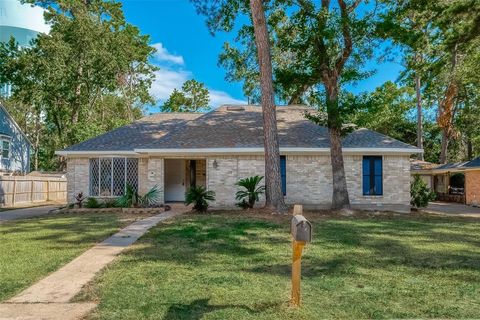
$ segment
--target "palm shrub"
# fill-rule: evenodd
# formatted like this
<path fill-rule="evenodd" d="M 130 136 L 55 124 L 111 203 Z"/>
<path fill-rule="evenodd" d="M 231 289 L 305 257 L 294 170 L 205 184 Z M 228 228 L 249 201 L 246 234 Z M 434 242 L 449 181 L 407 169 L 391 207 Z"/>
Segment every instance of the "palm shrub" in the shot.
<path fill-rule="evenodd" d="M 158 203 L 160 199 L 160 190 L 159 190 L 157 185 L 153 187 L 146 193 L 142 196 L 139 197 L 140 203 L 142 206 L 147 207 L 152 206 L 158 204 Z"/>
<path fill-rule="evenodd" d="M 193 186 L 189 188 L 185 194 L 185 204 L 187 205 L 194 204 L 193 208 L 197 211 L 202 212 L 206 212 L 209 205 L 209 201 L 215 201 L 215 192 L 207 190 L 204 186 Z"/>
<path fill-rule="evenodd" d="M 410 190 L 411 198 L 411 205 L 417 208 L 427 207 L 429 202 L 435 200 L 436 196 L 434 192 L 429 188 L 419 175 L 414 175 L 414 179 L 411 183 L 411 192 Z"/>
<path fill-rule="evenodd" d="M 239 190 L 236 194 L 236 199 L 241 201 L 236 204 L 240 207 L 244 209 L 249 208 L 253 208 L 256 202 L 259 201 L 259 195 L 265 193 L 265 186 L 259 186 L 259 185 L 263 178 L 263 176 L 257 176 L 250 177 L 239 180 L 236 185 L 243 188 L 243 190 Z"/>
<path fill-rule="evenodd" d="M 138 194 L 137 190 L 129 184 L 127 184 L 125 194 L 117 199 L 117 206 L 122 208 L 141 207 L 145 207 L 157 204 L 160 198 L 160 192 L 157 186 L 152 187 L 146 194 L 142 196 Z"/>

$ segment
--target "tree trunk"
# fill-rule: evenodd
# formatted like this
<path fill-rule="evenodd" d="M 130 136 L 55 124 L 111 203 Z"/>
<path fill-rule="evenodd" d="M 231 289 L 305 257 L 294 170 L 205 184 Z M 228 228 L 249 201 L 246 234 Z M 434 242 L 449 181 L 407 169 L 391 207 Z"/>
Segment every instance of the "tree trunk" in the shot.
<path fill-rule="evenodd" d="M 348 208 L 350 205 L 345 173 L 341 141 L 341 130 L 337 128 L 329 128 L 330 141 L 331 145 L 331 157 L 333 180 L 332 208 L 333 209 L 337 209 Z"/>
<path fill-rule="evenodd" d="M 40 129 L 41 131 L 40 119 L 41 115 L 40 114 L 40 110 L 37 110 L 37 112 L 35 116 L 35 135 L 34 154 L 34 170 L 37 171 L 39 166 L 39 157 L 40 139 Z"/>
<path fill-rule="evenodd" d="M 467 160 L 472 160 L 473 158 L 473 147 L 472 140 L 469 138 L 468 138 L 466 143 L 467 147 Z"/>
<path fill-rule="evenodd" d="M 341 121 L 339 113 L 338 96 L 338 78 L 334 76 L 324 80 L 324 83 L 327 94 L 327 101 L 328 125 L 330 141 L 330 151 L 332 168 L 333 184 L 332 205 L 332 209 L 350 208 L 350 204 L 346 180 L 341 139 Z"/>
<path fill-rule="evenodd" d="M 448 146 L 449 140 L 448 136 L 447 131 L 446 129 L 442 129 L 441 149 L 440 158 L 440 163 L 442 164 L 446 164 L 448 159 L 447 158 Z"/>
<path fill-rule="evenodd" d="M 272 69 L 268 32 L 262 0 L 250 0 L 250 6 L 258 55 L 258 61 L 260 70 L 261 99 L 263 118 L 265 161 L 266 208 L 274 210 L 278 213 L 286 213 L 287 211 L 281 187 L 280 162 L 279 144 L 278 139 L 276 117 L 276 108 L 274 100 Z"/>
<path fill-rule="evenodd" d="M 442 133 L 440 161 L 441 164 L 447 163 L 448 144 L 450 139 L 454 133 L 454 127 L 453 123 L 454 113 L 454 106 L 458 93 L 458 87 L 455 74 L 457 62 L 457 44 L 455 44 L 452 54 L 451 63 L 451 72 L 450 77 L 445 93 L 444 97 L 439 106 L 439 116 L 437 120 Z"/>
<path fill-rule="evenodd" d="M 423 149 L 423 112 L 422 108 L 421 85 L 421 80 L 419 75 L 417 71 L 417 73 L 415 76 L 415 88 L 416 92 L 417 112 L 417 146 L 419 149 Z M 419 153 L 417 157 L 418 159 L 423 161 L 424 159 L 424 155 L 423 153 Z"/>

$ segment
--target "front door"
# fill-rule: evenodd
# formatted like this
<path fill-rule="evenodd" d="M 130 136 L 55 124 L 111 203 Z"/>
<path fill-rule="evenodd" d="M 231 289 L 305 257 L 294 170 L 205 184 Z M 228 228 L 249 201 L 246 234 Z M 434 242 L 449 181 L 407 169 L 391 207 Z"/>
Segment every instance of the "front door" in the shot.
<path fill-rule="evenodd" d="M 165 202 L 180 201 L 185 201 L 185 160 L 171 159 L 173 160 L 165 160 Z"/>

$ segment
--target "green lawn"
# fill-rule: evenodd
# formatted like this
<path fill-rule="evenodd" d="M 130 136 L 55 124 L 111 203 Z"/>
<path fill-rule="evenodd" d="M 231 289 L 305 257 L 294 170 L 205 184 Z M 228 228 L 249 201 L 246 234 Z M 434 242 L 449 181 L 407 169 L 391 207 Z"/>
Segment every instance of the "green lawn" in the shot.
<path fill-rule="evenodd" d="M 327 218 L 310 214 L 314 227 L 314 242 L 306 247 L 304 254 L 302 290 L 303 306 L 297 310 L 289 308 L 291 247 L 289 232 L 289 219 L 232 214 L 188 215 L 161 225 L 152 230 L 102 274 L 77 299 L 100 301 L 98 309 L 90 317 L 94 319 L 310 319 L 335 318 L 480 318 L 480 223 L 473 220 L 438 217 L 399 217 Z"/>
<path fill-rule="evenodd" d="M 7 299 L 65 264 L 96 243 L 106 238 L 128 222 L 130 218 L 120 219 L 117 214 L 92 214 L 72 215 L 62 214 L 7 222 L 0 225 L 0 301 Z"/>

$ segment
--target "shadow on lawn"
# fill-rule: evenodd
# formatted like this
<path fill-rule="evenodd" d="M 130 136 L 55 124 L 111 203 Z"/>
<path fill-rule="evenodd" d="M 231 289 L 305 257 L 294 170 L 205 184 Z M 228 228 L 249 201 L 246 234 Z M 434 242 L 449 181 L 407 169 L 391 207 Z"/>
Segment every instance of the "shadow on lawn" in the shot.
<path fill-rule="evenodd" d="M 38 241 L 45 247 L 45 241 L 52 244 L 52 248 L 63 248 L 64 245 L 76 245 L 80 243 L 97 240 L 98 236 L 105 232 L 105 230 L 110 230 L 115 231 L 119 224 L 113 215 L 107 215 L 101 216 L 95 215 L 91 216 L 83 215 L 76 215 L 65 216 L 58 215 L 54 216 L 49 216 L 33 219 L 29 219 L 17 221 L 0 225 L 0 232 L 6 235 L 12 234 L 25 240 Z"/>
<path fill-rule="evenodd" d="M 142 242 L 150 244 L 140 250 L 131 250 L 127 254 L 134 258 L 132 262 L 137 258 L 155 260 L 165 260 L 188 265 L 196 265 L 209 262 L 204 260 L 205 256 L 210 254 L 221 255 L 250 259 L 251 257 L 263 255 L 264 249 L 255 245 L 261 242 L 268 244 L 288 244 L 288 236 L 283 237 L 273 236 L 268 230 L 278 231 L 281 226 L 263 221 L 249 221 L 245 220 L 229 221 L 221 221 L 207 217 L 192 219 L 184 219 L 176 222 L 164 228 L 154 228 Z"/>
<path fill-rule="evenodd" d="M 174 319 L 183 320 L 193 320 L 202 319 L 205 314 L 207 313 L 225 309 L 242 309 L 246 311 L 251 314 L 259 313 L 273 307 L 279 306 L 279 304 L 265 304 L 259 305 L 254 309 L 244 305 L 233 305 L 235 304 L 218 305 L 210 304 L 210 298 L 204 298 L 195 300 L 188 304 L 173 304 L 168 308 L 167 312 L 163 318 L 165 320 L 170 320 Z"/>
<path fill-rule="evenodd" d="M 316 239 L 321 248 L 322 244 L 340 243 L 344 246 L 362 248 L 362 253 L 352 252 L 350 261 L 360 261 L 366 267 L 376 266 L 401 265 L 409 267 L 434 268 L 448 268 L 455 269 L 459 268 L 476 269 L 480 268 L 480 243 L 474 236 L 459 232 L 452 232 L 451 223 L 445 224 L 445 220 L 437 220 L 424 222 L 412 221 L 377 221 L 373 227 L 370 223 L 347 224 L 331 221 L 322 228 Z M 448 249 L 450 245 L 463 246 L 460 248 Z M 444 232 L 438 230 L 442 228 L 447 228 Z"/>
<path fill-rule="evenodd" d="M 301 277 L 314 277 L 328 275 L 342 275 L 351 274 L 354 270 L 351 264 L 352 260 L 347 257 L 338 257 L 331 259 L 321 259 L 312 257 L 305 255 L 302 260 L 302 264 Z M 291 276 L 291 262 L 283 264 L 267 264 L 251 268 L 245 268 L 241 270 L 243 271 L 257 273 L 271 274 L 289 277 Z"/>
<path fill-rule="evenodd" d="M 475 235 L 480 229 L 480 225 L 471 226 L 476 222 L 451 220 L 442 218 L 424 219 L 407 217 L 391 219 L 378 218 L 360 219 L 353 218 L 322 220 L 317 223 L 313 218 L 314 242 L 307 247 L 303 261 L 303 276 L 337 275 L 342 276 L 355 273 L 357 268 L 383 268 L 393 266 L 402 266 L 421 269 L 480 269 L 480 242 Z M 183 218 L 165 227 L 156 228 L 143 240 L 150 245 L 139 250 L 131 250 L 128 254 L 132 259 L 127 259 L 133 263 L 137 258 L 158 261 L 164 260 L 182 264 L 193 265 L 212 263 L 212 256 L 227 256 L 234 259 L 234 265 L 228 265 L 232 270 L 279 275 L 288 277 L 290 273 L 290 259 L 280 258 L 278 253 L 289 256 L 290 239 L 287 218 L 285 224 L 246 217 L 236 218 L 225 217 L 218 216 L 200 216 Z M 447 249 L 449 245 L 454 245 L 453 249 Z M 248 265 L 240 269 L 239 265 Z"/>

